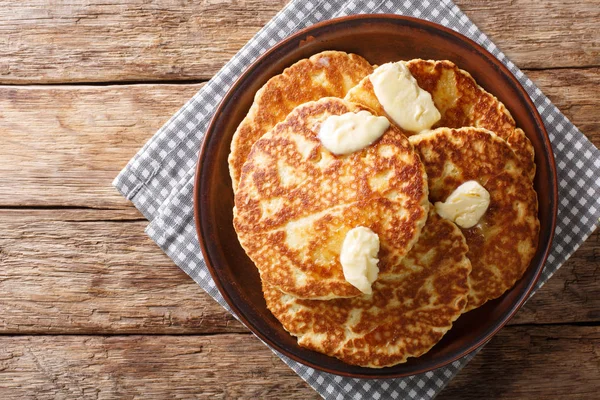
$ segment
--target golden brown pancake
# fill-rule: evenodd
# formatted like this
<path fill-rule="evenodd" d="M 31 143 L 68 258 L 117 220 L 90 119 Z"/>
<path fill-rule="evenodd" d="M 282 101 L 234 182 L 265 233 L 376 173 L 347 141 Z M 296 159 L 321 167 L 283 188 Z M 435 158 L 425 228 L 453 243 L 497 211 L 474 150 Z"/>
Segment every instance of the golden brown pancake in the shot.
<path fill-rule="evenodd" d="M 347 363 L 366 367 L 379 368 L 406 362 L 408 357 L 417 357 L 427 352 L 442 338 L 462 312 L 467 302 L 468 280 L 471 266 L 466 254 L 468 249 L 461 231 L 452 223 L 441 218 L 431 209 L 428 220 L 416 244 L 396 269 L 395 275 L 379 278 L 373 285 L 373 294 L 351 298 L 325 301 L 313 300 L 302 300 L 283 293 L 263 281 L 263 289 L 267 306 L 288 332 L 298 337 L 298 345 L 338 358 Z"/>
<path fill-rule="evenodd" d="M 390 126 L 379 140 L 361 150 L 344 156 L 336 156 L 324 148 L 317 136 L 320 125 L 327 117 L 366 109 L 338 98 L 331 97 L 301 105 L 292 111 L 284 121 L 278 124 L 255 143 L 242 170 L 239 186 L 235 196 L 234 225 L 241 244 L 258 269 L 263 280 L 284 292 L 300 298 L 323 299 L 359 296 L 361 292 L 345 280 L 339 258 L 341 247 L 346 234 L 352 228 L 363 225 L 378 234 L 380 242 L 379 265 L 380 272 L 385 274 L 403 258 L 416 242 L 427 217 L 427 180 L 422 163 L 405 136 L 395 126 Z"/>
<path fill-rule="evenodd" d="M 273 77 L 256 93 L 254 101 L 247 115 L 235 132 L 232 140 L 229 161 L 230 174 L 234 191 L 236 191 L 240 177 L 242 167 L 254 143 L 264 134 L 284 119 L 298 105 L 325 97 L 342 97 L 364 77 L 372 72 L 373 68 L 366 60 L 359 56 L 339 51 L 325 51 L 302 60 L 285 69 L 282 74 Z"/>
<path fill-rule="evenodd" d="M 490 131 L 480 128 L 463 128 L 459 129 L 440 128 L 410 137 L 410 141 L 419 153 L 427 171 L 431 202 L 444 201 L 459 186 L 466 181 L 475 180 L 490 193 L 490 205 L 478 224 L 468 229 L 461 228 L 469 247 L 468 257 L 471 261 L 473 269 L 469 279 L 471 290 L 466 311 L 480 306 L 489 300 L 497 298 L 514 285 L 528 267 L 538 244 L 539 227 L 537 195 L 527 174 L 515 153 L 505 141 Z"/>
<path fill-rule="evenodd" d="M 443 127 L 455 128 L 466 127 L 481 127 L 494 132 L 508 143 L 517 155 L 519 161 L 531 180 L 535 177 L 534 151 L 533 147 L 523 131 L 516 127 L 516 123 L 507 109 L 497 98 L 480 87 L 468 72 L 458 68 L 454 63 L 446 60 L 438 61 L 416 59 L 407 61 L 406 65 L 422 89 L 430 93 L 434 102 L 442 117 L 432 128 Z M 361 104 L 372 109 L 379 115 L 387 115 L 378 101 L 369 77 L 365 77 L 361 82 L 346 95 L 347 100 Z M 407 132 L 409 136 L 415 133 Z"/>

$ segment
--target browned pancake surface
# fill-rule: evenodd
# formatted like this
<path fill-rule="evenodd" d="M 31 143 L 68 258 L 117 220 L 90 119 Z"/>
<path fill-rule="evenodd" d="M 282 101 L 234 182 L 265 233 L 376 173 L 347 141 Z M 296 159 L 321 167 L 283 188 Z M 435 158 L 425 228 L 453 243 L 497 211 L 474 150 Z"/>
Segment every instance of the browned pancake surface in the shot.
<path fill-rule="evenodd" d="M 469 247 L 468 257 L 471 261 L 473 269 L 470 279 L 471 290 L 466 311 L 480 306 L 489 300 L 499 297 L 519 279 L 527 268 L 537 248 L 539 232 L 538 208 L 537 197 L 531 182 L 515 154 L 506 142 L 491 132 L 480 128 L 465 128 L 457 129 L 440 128 L 426 133 L 413 136 L 409 139 L 419 153 L 427 171 L 431 202 L 444 201 L 459 186 L 466 181 L 475 180 L 490 192 L 490 206 L 477 225 L 468 229 L 461 229 Z"/>
<path fill-rule="evenodd" d="M 535 175 L 534 150 L 529 140 L 521 129 L 516 127 L 516 123 L 507 109 L 497 98 L 480 87 L 468 72 L 460 69 L 453 63 L 447 60 L 439 61 L 416 59 L 407 61 L 406 65 L 417 81 L 420 87 L 430 93 L 435 104 L 441 115 L 441 119 L 432 128 L 443 127 L 455 128 L 466 127 L 480 127 L 492 131 L 508 142 L 528 176 L 532 179 Z M 354 88 L 347 94 L 346 99 L 366 106 L 372 109 L 379 115 L 386 115 L 375 94 L 370 80 L 367 76 Z"/>
<path fill-rule="evenodd" d="M 377 280 L 373 285 L 373 294 L 351 298 L 325 301 L 313 300 L 302 300 L 285 294 L 263 281 L 263 289 L 268 308 L 291 334 L 298 337 L 298 342 L 301 346 L 336 357 L 347 363 L 366 367 L 379 368 L 405 362 L 408 357 L 416 357 L 425 353 L 442 338 L 462 312 L 467 302 L 468 286 L 468 276 L 471 270 L 470 262 L 466 256 L 467 248 L 464 237 L 455 225 L 439 217 L 434 211 L 430 211 L 429 217 L 416 244 L 400 264 L 396 267 L 395 274 Z"/>
<path fill-rule="evenodd" d="M 389 272 L 413 246 L 426 219 L 428 207 L 426 177 L 422 164 L 405 136 L 392 125 L 379 140 L 364 149 L 345 156 L 335 156 L 322 146 L 317 136 L 320 125 L 328 116 L 360 111 L 366 108 L 335 98 L 325 98 L 299 106 L 282 122 L 256 142 L 243 168 L 240 183 L 235 198 L 234 225 L 241 244 L 260 272 L 262 279 L 285 292 L 301 298 L 326 299 L 357 296 L 362 293 L 345 281 L 339 258 L 342 243 L 348 231 L 357 226 L 365 226 L 377 233 L 380 239 L 379 266 L 381 273 Z"/>
<path fill-rule="evenodd" d="M 234 192 L 237 188 L 242 168 L 253 144 L 264 134 L 280 122 L 298 105 L 325 97 L 342 97 L 364 77 L 372 72 L 373 68 L 366 60 L 359 56 L 339 51 L 325 51 L 298 62 L 286 69 L 283 73 L 272 78 L 257 92 L 253 103 L 248 114 L 239 126 L 233 137 L 229 159 L 229 166 Z"/>

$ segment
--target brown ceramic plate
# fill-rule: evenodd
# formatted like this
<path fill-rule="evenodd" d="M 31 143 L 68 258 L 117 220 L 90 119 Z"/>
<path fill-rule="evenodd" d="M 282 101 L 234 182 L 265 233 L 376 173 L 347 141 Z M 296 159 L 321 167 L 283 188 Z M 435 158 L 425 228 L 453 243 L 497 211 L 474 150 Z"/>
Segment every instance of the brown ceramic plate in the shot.
<path fill-rule="evenodd" d="M 392 378 L 421 373 L 447 364 L 467 354 L 486 342 L 510 319 L 524 302 L 539 277 L 549 250 L 555 226 L 557 207 L 557 181 L 554 160 L 549 140 L 540 116 L 524 89 L 513 76 L 495 57 L 472 41 L 444 27 L 418 19 L 389 15 L 363 15 L 336 19 L 312 26 L 286 39 L 261 56 L 236 82 L 220 104 L 206 134 L 198 163 L 194 192 L 196 227 L 206 263 L 219 290 L 234 312 L 257 336 L 284 355 L 311 367 L 335 374 L 363 378 Z M 233 196 L 227 162 L 232 136 L 251 106 L 255 93 L 269 79 L 297 61 L 325 50 L 339 50 L 359 54 L 374 64 L 415 58 L 449 60 L 471 73 L 481 86 L 499 98 L 508 108 L 518 124 L 526 133 L 535 147 L 537 170 L 534 184 L 539 197 L 539 216 L 541 227 L 539 246 L 529 268 L 515 286 L 498 299 L 460 317 L 441 341 L 426 354 L 393 367 L 372 369 L 348 365 L 334 358 L 299 347 L 295 338 L 288 334 L 267 309 L 262 294 L 258 271 L 239 244 L 232 222 Z"/>

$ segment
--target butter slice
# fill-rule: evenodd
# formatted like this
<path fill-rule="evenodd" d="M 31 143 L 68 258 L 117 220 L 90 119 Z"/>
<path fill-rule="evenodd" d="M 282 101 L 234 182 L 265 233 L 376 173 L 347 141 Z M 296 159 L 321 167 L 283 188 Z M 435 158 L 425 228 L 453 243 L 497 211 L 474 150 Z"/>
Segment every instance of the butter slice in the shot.
<path fill-rule="evenodd" d="M 360 226 L 348 231 L 343 242 L 340 257 L 340 261 L 342 265 L 344 276 L 347 281 L 365 294 L 372 294 L 371 284 L 377 279 L 379 271 L 377 265 L 379 261 L 377 257 L 380 245 L 379 239 L 378 235 L 368 228 Z"/>
<path fill-rule="evenodd" d="M 371 74 L 369 78 L 373 86 L 376 97 L 389 117 L 399 126 L 403 129 L 417 133 L 430 128 L 440 120 L 441 116 L 432 99 L 431 94 L 420 88 L 404 62 L 387 63 L 380 66 Z"/>
<path fill-rule="evenodd" d="M 357 113 L 350 112 L 340 115 L 334 115 L 330 116 L 321 124 L 318 136 L 324 147 L 331 152 L 337 155 L 349 154 L 360 150 L 370 145 L 382 136 L 384 132 L 388 129 L 390 124 L 386 117 L 375 116 L 369 112 L 364 110 Z"/>
<path fill-rule="evenodd" d="M 490 202 L 490 196 L 488 191 L 476 181 L 467 181 L 454 190 L 454 192 L 447 198 L 445 202 L 436 202 L 435 207 L 437 212 L 441 217 L 452 221 L 464 228 L 470 228 L 476 225 L 488 209 Z"/>

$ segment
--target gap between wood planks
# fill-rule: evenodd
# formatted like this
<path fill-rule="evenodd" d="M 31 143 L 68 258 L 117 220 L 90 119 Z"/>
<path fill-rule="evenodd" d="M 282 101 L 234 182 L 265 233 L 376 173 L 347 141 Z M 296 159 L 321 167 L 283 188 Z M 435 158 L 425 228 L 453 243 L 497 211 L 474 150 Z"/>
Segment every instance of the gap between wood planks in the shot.
<path fill-rule="evenodd" d="M 42 332 L 35 332 L 14 333 L 0 332 L 0 337 L 45 337 L 50 336 L 73 337 L 82 337 L 86 336 L 101 337 L 120 337 L 135 336 L 168 337 L 206 337 L 228 335 L 253 335 L 252 331 L 222 332 L 202 332 L 194 333 L 184 332 L 180 333 L 176 332 L 168 332 L 162 333 L 138 331 L 140 332 L 118 332 L 120 333 L 111 332 L 101 333 L 93 331 L 72 332 L 68 330 L 50 333 Z M 600 327 L 600 321 L 590 321 L 588 322 L 569 322 L 547 323 L 518 323 L 504 326 L 502 329 L 506 329 L 510 330 L 514 329 L 543 328 L 566 328 L 571 327 L 576 330 L 578 328 L 591 328 Z M 560 339 L 562 337 L 556 336 Z"/>
<path fill-rule="evenodd" d="M 108 81 L 90 81 L 72 82 L 68 81 L 60 82 L 38 82 L 0 83 L 0 88 L 5 87 L 17 88 L 22 87 L 48 87 L 46 88 L 67 86 L 84 87 L 88 86 L 91 87 L 123 86 L 148 85 L 189 85 L 205 83 L 211 79 L 183 79 L 160 79 L 138 80 Z M 600 64 L 591 64 L 587 65 L 565 66 L 543 67 L 532 67 L 521 69 L 525 74 L 531 71 L 573 70 L 584 70 L 588 69 L 599 68 Z"/>
<path fill-rule="evenodd" d="M 0 210 L 92 210 L 103 211 L 122 210 L 124 207 L 101 207 L 87 206 L 77 205 L 73 206 L 63 205 L 51 205 L 53 204 L 45 205 L 4 205 L 0 204 Z M 105 220 L 98 220 L 101 221 L 113 221 L 107 219 Z M 133 205 L 130 207 L 125 207 L 128 208 L 134 209 Z M 141 221 L 146 220 L 145 218 L 140 218 Z"/>
<path fill-rule="evenodd" d="M 22 87 L 48 87 L 46 88 L 65 86 L 94 86 L 98 87 L 113 86 L 153 85 L 161 84 L 168 85 L 188 85 L 205 83 L 209 81 L 209 79 L 183 79 L 179 80 L 173 79 L 151 79 L 147 80 L 134 80 L 112 81 L 91 81 L 71 82 L 67 81 L 63 82 L 53 82 L 9 83 L 0 83 L 0 88 L 5 87 L 17 88 Z"/>
<path fill-rule="evenodd" d="M 105 333 L 89 332 L 62 333 L 58 332 L 50 333 L 38 332 L 16 333 L 12 333 L 0 332 L 0 337 L 29 337 L 33 336 L 38 337 L 52 336 L 73 337 L 85 337 L 89 336 L 104 337 L 137 336 L 166 337 L 206 337 L 224 335 L 253 335 L 253 332 L 249 331 L 229 332 L 209 332 L 187 333 L 160 333 L 152 332 L 148 333 L 142 332 Z M 544 324 L 548 326 L 559 325 L 561 324 Z M 527 325 L 512 325 L 515 327 L 521 327 Z M 542 325 L 530 324 L 533 326 L 540 326 Z M 600 320 L 597 324 L 600 325 Z"/>

